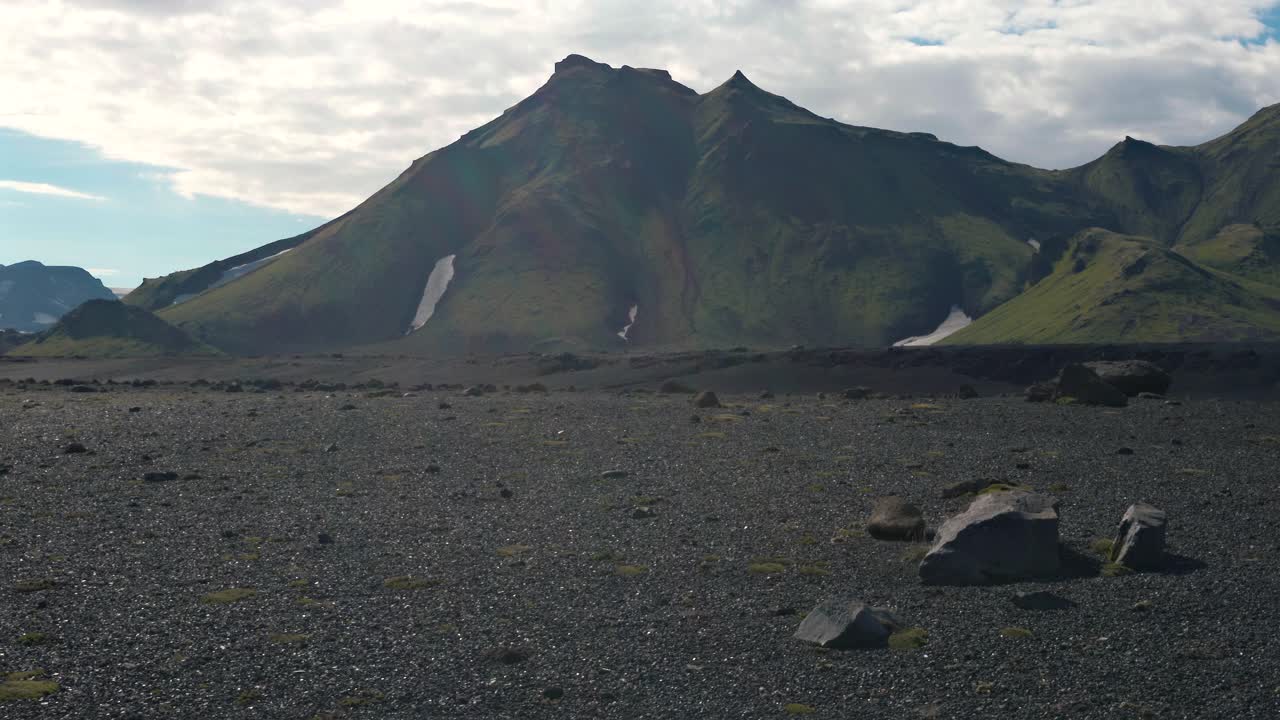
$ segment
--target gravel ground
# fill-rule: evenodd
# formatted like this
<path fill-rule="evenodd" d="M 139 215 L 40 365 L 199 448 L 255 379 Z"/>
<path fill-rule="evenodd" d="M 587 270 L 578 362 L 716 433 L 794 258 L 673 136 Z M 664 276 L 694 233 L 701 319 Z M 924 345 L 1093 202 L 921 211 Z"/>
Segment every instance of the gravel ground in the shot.
<path fill-rule="evenodd" d="M 1280 453 L 1280 405 L 1204 400 L 1175 405 L 1149 399 L 1119 410 L 1029 404 L 1013 398 L 839 401 L 802 397 L 725 397 L 728 409 L 695 411 L 684 396 L 570 392 L 464 397 L 456 391 L 373 397 L 360 393 L 226 393 L 176 386 L 93 393 L 10 385 L 0 394 L 0 673 L 43 670 L 61 689 L 41 700 L 0 701 L 0 718 L 259 717 L 675 718 L 780 717 L 811 711 L 814 718 L 1263 718 L 1280 716 L 1280 569 L 1274 468 Z M 920 504 L 935 525 L 967 501 L 940 499 L 942 486 L 975 477 L 1025 484 L 1061 497 L 1063 544 L 1071 569 L 1060 580 L 978 588 L 921 587 L 911 557 L 923 546 L 871 540 L 860 531 L 876 497 L 899 493 Z M 910 625 L 928 630 L 928 644 L 917 650 L 820 651 L 790 638 L 806 610 L 834 595 L 891 607 Z M 1169 572 L 1101 578 L 1089 543 L 1112 534 L 1126 506 L 1141 499 L 1169 511 L 1172 561 Z M 1051 589 L 1079 604 L 1062 612 L 1025 612 L 1009 602 L 1015 590 Z M 176 472 L 178 479 L 146 483 L 144 473 Z M 759 562 L 778 562 L 782 572 L 752 572 Z M 255 592 L 221 604 L 233 587 Z M 1008 627 L 1026 628 L 1030 637 L 1003 637 Z"/>

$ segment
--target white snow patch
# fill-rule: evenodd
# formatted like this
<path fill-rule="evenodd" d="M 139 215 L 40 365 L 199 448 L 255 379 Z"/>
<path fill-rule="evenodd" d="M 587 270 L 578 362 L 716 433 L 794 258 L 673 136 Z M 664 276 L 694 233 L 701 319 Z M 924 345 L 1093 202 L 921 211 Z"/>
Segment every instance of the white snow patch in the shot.
<path fill-rule="evenodd" d="M 971 324 L 972 320 L 960 307 L 953 305 L 948 316 L 943 321 L 932 333 L 922 336 L 909 337 L 893 343 L 895 347 L 910 346 L 927 346 L 935 343 Z"/>
<path fill-rule="evenodd" d="M 1027 240 L 1027 244 L 1031 246 L 1034 250 L 1038 252 L 1041 248 L 1041 244 L 1037 239 L 1032 238 Z"/>
<path fill-rule="evenodd" d="M 222 286 L 251 272 L 267 264 L 294 248 L 290 248 L 264 258 L 237 266 L 224 271 L 220 277 L 201 292 L 206 292 Z M 177 305 L 190 299 L 201 293 L 189 293 L 176 296 L 171 305 Z"/>
<path fill-rule="evenodd" d="M 629 308 L 628 319 L 628 323 L 616 334 L 624 340 L 629 340 L 628 335 L 631 328 L 635 323 L 638 312 L 638 304 L 634 304 Z"/>
<path fill-rule="evenodd" d="M 51 325 L 57 322 L 57 318 L 46 313 L 38 312 L 33 313 L 33 322 L 43 325 Z"/>
<path fill-rule="evenodd" d="M 438 303 L 443 296 L 455 274 L 453 263 L 456 255 L 450 254 L 437 261 L 428 278 L 421 300 L 410 328 L 405 334 L 421 329 L 432 316 Z"/>

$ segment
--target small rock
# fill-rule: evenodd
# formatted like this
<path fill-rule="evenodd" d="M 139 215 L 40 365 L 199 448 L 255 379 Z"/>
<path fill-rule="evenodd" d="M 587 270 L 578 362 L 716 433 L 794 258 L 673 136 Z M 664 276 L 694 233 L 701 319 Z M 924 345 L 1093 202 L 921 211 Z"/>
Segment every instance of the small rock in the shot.
<path fill-rule="evenodd" d="M 620 479 L 628 476 L 628 472 L 623 470 L 608 470 L 601 473 L 601 477 L 604 479 Z"/>
<path fill-rule="evenodd" d="M 869 398 L 871 394 L 871 390 L 864 386 L 858 386 L 856 387 L 848 388 L 843 391 L 843 398 L 847 400 L 863 400 Z"/>
<path fill-rule="evenodd" d="M 558 701 L 564 696 L 565 692 L 562 688 L 556 686 L 552 686 L 545 689 L 542 694 L 544 699 L 552 701 Z"/>
<path fill-rule="evenodd" d="M 334 453 L 338 451 L 338 445 L 335 443 L 330 443 L 325 449 L 325 453 Z"/>
<path fill-rule="evenodd" d="M 878 499 L 866 526 L 867 532 L 871 537 L 882 540 L 916 541 L 924 538 L 925 530 L 925 521 L 919 508 L 897 496 L 889 496 Z"/>
<path fill-rule="evenodd" d="M 64 454 L 79 454 L 87 452 L 87 448 L 81 443 L 69 443 L 64 449 Z"/>
<path fill-rule="evenodd" d="M 1025 392 L 1025 399 L 1029 402 L 1049 402 L 1053 400 L 1057 392 L 1057 387 L 1052 383 L 1037 383 L 1028 387 Z"/>
<path fill-rule="evenodd" d="M 91 393 L 98 392 L 97 388 L 87 385 L 77 385 L 70 388 L 68 392 L 77 393 Z"/>
<path fill-rule="evenodd" d="M 1120 447 L 1116 452 L 1117 455 L 1128 456 L 1134 454 L 1134 449 L 1127 447 Z"/>
<path fill-rule="evenodd" d="M 466 397 L 479 397 L 484 395 L 484 389 L 480 386 L 472 386 L 465 389 L 462 394 Z"/>
<path fill-rule="evenodd" d="M 133 406 L 128 409 L 128 412 L 133 413 L 137 413 L 142 411 L 142 408 L 139 406 Z"/>
<path fill-rule="evenodd" d="M 1047 591 L 1033 591 L 1031 592 L 1016 592 L 1012 598 L 1012 603 L 1021 609 L 1039 611 L 1063 610 L 1073 608 L 1076 603 Z"/>
<path fill-rule="evenodd" d="M 445 410 L 452 408 L 451 404 L 442 401 L 438 403 L 438 409 Z"/>
<path fill-rule="evenodd" d="M 769 615 L 776 617 L 785 617 L 797 614 L 796 608 L 789 606 L 774 606 L 769 609 Z"/>
<path fill-rule="evenodd" d="M 511 499 L 514 495 L 513 491 L 507 488 L 502 488 L 499 493 L 500 497 L 504 499 Z"/>
<path fill-rule="evenodd" d="M 711 391 L 703 391 L 695 396 L 693 402 L 696 407 L 701 408 L 715 408 L 722 407 L 716 394 Z"/>
<path fill-rule="evenodd" d="M 166 472 L 148 472 L 144 474 L 143 479 L 144 482 L 153 483 L 175 481 L 180 476 L 175 472 L 164 471 Z"/>
<path fill-rule="evenodd" d="M 769 391 L 770 390 L 765 390 L 759 395 L 759 399 L 765 400 L 772 399 L 775 397 L 773 392 Z"/>
<path fill-rule="evenodd" d="M 437 474 L 441 472 L 441 467 L 436 464 L 428 464 L 423 470 L 428 474 Z"/>
<path fill-rule="evenodd" d="M 794 638 L 830 649 L 876 648 L 886 646 L 890 635 L 902 627 L 901 622 L 887 609 L 875 608 L 853 601 L 832 599 L 818 605 L 804 619 L 794 634 Z"/>
<path fill-rule="evenodd" d="M 651 507 L 645 506 L 638 506 L 633 509 L 631 516 L 632 519 L 647 519 L 656 517 L 657 513 Z"/>
<path fill-rule="evenodd" d="M 975 399 L 981 396 L 972 385 L 964 384 L 959 387 L 958 396 L 961 399 Z"/>
<path fill-rule="evenodd" d="M 1113 407 L 1125 407 L 1128 401 L 1125 393 L 1103 380 L 1092 369 L 1080 364 L 1072 364 L 1065 366 L 1058 380 L 1058 396 L 1070 397 L 1083 404 Z"/>
<path fill-rule="evenodd" d="M 1154 400 L 1165 400 L 1165 396 L 1161 394 L 1150 392 L 1141 392 L 1136 396 L 1141 399 Z"/>
<path fill-rule="evenodd" d="M 318 543 L 322 545 L 327 545 L 333 543 L 333 538 L 329 533 L 325 532 L 320 532 L 317 537 Z"/>
<path fill-rule="evenodd" d="M 695 414 L 691 416 L 690 421 L 691 424 L 697 424 L 701 423 L 701 417 Z"/>
<path fill-rule="evenodd" d="M 1130 609 L 1133 612 L 1137 612 L 1141 613 L 1150 611 L 1154 606 L 1151 600 L 1140 600 L 1133 605 Z"/>
<path fill-rule="evenodd" d="M 1114 540 L 1109 562 L 1135 570 L 1150 570 L 1157 569 L 1163 565 L 1167 523 L 1167 517 L 1164 511 L 1144 503 L 1130 505 L 1123 517 Z"/>

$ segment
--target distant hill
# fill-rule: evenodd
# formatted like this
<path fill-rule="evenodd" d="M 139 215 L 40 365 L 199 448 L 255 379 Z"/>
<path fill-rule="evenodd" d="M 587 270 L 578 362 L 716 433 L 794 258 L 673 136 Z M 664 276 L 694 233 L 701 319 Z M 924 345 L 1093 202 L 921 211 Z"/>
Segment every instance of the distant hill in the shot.
<path fill-rule="evenodd" d="M 547 83 L 493 121 L 413 163 L 401 176 L 352 211 L 307 233 L 195 269 L 147 281 L 127 297 L 212 345 L 241 354 L 370 346 L 410 353 L 502 352 L 535 349 L 822 345 L 885 345 L 912 336 L 928 336 L 947 318 L 977 317 L 976 328 L 955 337 L 996 343 L 1024 338 L 1009 317 L 1066 312 L 1070 318 L 1039 318 L 1038 336 L 1123 341 L 1122 326 L 1100 319 L 1130 309 L 1161 315 L 1160 305 L 1140 306 L 1140 293 L 1110 292 L 1111 282 L 1146 284 L 1166 269 L 1179 272 L 1179 293 L 1203 292 L 1191 323 L 1167 313 L 1160 321 L 1170 339 L 1228 339 L 1271 332 L 1269 291 L 1280 230 L 1280 106 L 1265 109 L 1230 134 L 1200 146 L 1174 149 L 1127 138 L 1091 164 L 1065 171 L 1042 171 L 920 133 L 856 127 L 816 115 L 756 86 L 741 73 L 701 95 L 656 69 L 615 68 L 573 54 L 558 64 Z M 1054 287 L 1066 287 L 1061 258 L 1071 251 L 1107 289 L 1072 301 L 1106 300 L 1107 306 L 1072 309 L 1056 301 Z M 1147 255 L 1150 275 L 1115 279 L 1136 251 Z M 1111 235 L 1081 246 L 1079 233 L 1102 228 Z M 1069 328 L 1077 316 L 1091 318 L 1088 332 Z M 1018 304 L 985 324 L 1006 302 Z M 1029 302 L 1023 293 L 1046 285 Z"/>
<path fill-rule="evenodd" d="M 115 298 L 114 294 L 99 280 L 81 268 L 66 266 L 47 266 L 35 261 L 26 261 L 7 266 L 0 265 L 0 329 L 13 329 L 25 332 L 36 332 L 50 328 L 64 314 L 87 300 Z"/>
<path fill-rule="evenodd" d="M 68 313 L 53 327 L 10 352 L 15 355 L 41 357 L 67 356 L 104 357 L 144 357 L 148 356 L 218 354 L 216 350 L 194 340 L 184 332 L 143 309 L 114 300 L 90 300 Z"/>

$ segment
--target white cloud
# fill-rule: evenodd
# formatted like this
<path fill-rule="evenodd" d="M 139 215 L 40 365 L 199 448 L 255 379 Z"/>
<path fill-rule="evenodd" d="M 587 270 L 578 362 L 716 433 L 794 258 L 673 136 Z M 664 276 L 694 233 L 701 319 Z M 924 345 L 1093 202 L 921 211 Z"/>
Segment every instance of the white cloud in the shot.
<path fill-rule="evenodd" d="M 120 271 L 116 269 L 102 268 L 85 268 L 85 270 L 94 276 L 100 278 L 118 275 Z"/>
<path fill-rule="evenodd" d="M 95 201 L 103 201 L 107 199 L 101 196 L 82 192 L 59 186 L 49 184 L 7 180 L 0 180 L 0 190 L 8 190 L 22 193 L 55 196 L 75 199 Z"/>
<path fill-rule="evenodd" d="M 715 0 L 273 0 L 5 0 L 0 15 L 0 125 L 97 146 L 113 157 L 176 169 L 168 178 L 179 192 L 238 199 L 300 213 L 336 215 L 373 193 L 416 158 L 492 118 L 543 83 L 555 61 L 574 51 L 611 64 L 669 68 L 676 80 L 706 92 L 741 68 L 757 83 L 819 113 L 854 124 L 927 131 L 963 145 L 977 144 L 1010 159 L 1054 168 L 1084 163 L 1127 134 L 1163 143 L 1196 143 L 1225 132 L 1264 104 L 1280 102 L 1280 42 L 1257 42 L 1265 32 L 1257 13 L 1275 0 Z M 909 38 L 927 38 L 940 46 L 920 47 Z"/>

